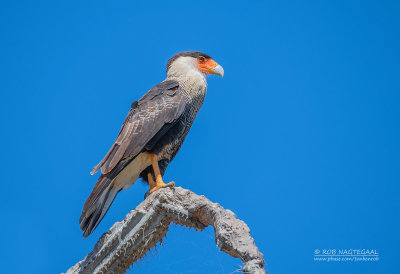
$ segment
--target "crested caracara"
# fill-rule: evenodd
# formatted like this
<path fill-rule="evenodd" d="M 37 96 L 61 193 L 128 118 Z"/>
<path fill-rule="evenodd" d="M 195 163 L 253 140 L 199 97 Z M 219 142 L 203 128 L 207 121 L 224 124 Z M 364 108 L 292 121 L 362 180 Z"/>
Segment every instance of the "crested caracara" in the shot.
<path fill-rule="evenodd" d="M 168 165 L 173 159 L 181 147 L 199 110 L 203 103 L 207 88 L 206 75 L 213 74 L 223 76 L 224 72 L 223 68 L 219 65 L 209 56 L 200 52 L 189 51 L 176 54 L 167 63 L 167 76 L 165 80 L 151 89 L 140 99 L 131 104 L 131 108 L 120 130 L 116 140 L 100 163 L 92 169 L 92 175 L 101 169 L 101 175 L 93 190 L 84 205 L 79 223 L 85 237 L 91 234 L 103 218 L 119 191 L 128 189 L 140 176 L 150 187 L 144 197 L 161 188 L 174 186 L 174 182 L 165 184 L 162 177 Z"/>

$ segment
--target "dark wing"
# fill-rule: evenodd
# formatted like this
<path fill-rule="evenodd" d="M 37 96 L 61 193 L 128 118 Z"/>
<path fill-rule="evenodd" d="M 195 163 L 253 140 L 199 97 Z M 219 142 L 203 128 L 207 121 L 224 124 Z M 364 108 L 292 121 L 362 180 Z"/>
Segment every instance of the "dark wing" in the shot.
<path fill-rule="evenodd" d="M 133 103 L 131 108 L 121 128 L 117 139 L 101 162 L 92 170 L 91 174 L 95 173 L 101 168 L 102 175 L 110 172 L 121 160 L 134 157 L 140 153 L 146 145 L 155 135 L 159 135 L 164 129 L 175 123 L 182 114 L 186 106 L 186 100 L 179 88 L 179 83 L 175 81 L 164 81 L 151 89 L 138 101 Z"/>

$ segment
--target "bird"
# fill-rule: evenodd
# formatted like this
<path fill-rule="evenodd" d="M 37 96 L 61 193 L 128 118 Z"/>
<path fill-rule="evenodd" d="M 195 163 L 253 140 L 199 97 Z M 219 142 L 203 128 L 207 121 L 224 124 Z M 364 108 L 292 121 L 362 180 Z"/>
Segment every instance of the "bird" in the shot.
<path fill-rule="evenodd" d="M 214 74 L 223 77 L 224 69 L 208 55 L 198 51 L 184 51 L 176 54 L 168 60 L 166 69 L 167 73 L 166 79 L 152 88 L 138 100 L 133 102 L 129 111 L 120 129 L 118 136 L 106 155 L 91 171 L 91 176 L 100 170 L 101 174 L 91 193 L 84 204 L 79 223 L 85 238 L 89 236 L 97 227 L 107 212 L 120 190 L 126 190 L 136 181 L 140 178 L 151 187 L 145 194 L 145 198 L 161 188 L 174 187 L 175 182 L 164 183 L 163 176 L 169 163 L 173 160 L 180 149 L 204 101 L 207 91 L 206 75 Z"/>

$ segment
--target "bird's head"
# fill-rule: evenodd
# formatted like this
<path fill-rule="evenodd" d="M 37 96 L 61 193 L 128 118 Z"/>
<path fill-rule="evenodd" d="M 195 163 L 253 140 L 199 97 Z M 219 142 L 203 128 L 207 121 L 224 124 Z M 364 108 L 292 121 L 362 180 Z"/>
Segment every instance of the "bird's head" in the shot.
<path fill-rule="evenodd" d="M 224 71 L 222 67 L 209 56 L 203 53 L 195 51 L 187 51 L 176 54 L 168 61 L 167 68 L 167 72 L 168 76 L 182 76 L 194 71 L 202 73 L 203 75 L 214 74 L 222 76 L 224 75 Z"/>

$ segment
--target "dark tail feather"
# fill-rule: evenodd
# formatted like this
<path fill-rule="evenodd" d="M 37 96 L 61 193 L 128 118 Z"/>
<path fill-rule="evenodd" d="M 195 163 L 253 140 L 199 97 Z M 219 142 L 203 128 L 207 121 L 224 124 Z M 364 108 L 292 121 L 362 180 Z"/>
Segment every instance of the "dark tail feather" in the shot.
<path fill-rule="evenodd" d="M 85 203 L 79 222 L 80 224 L 80 228 L 84 231 L 83 238 L 89 236 L 96 228 L 103 218 L 107 212 L 117 194 L 121 189 L 113 187 L 111 179 L 107 177 L 102 175 L 99 179 L 92 192 L 89 197 Z"/>

